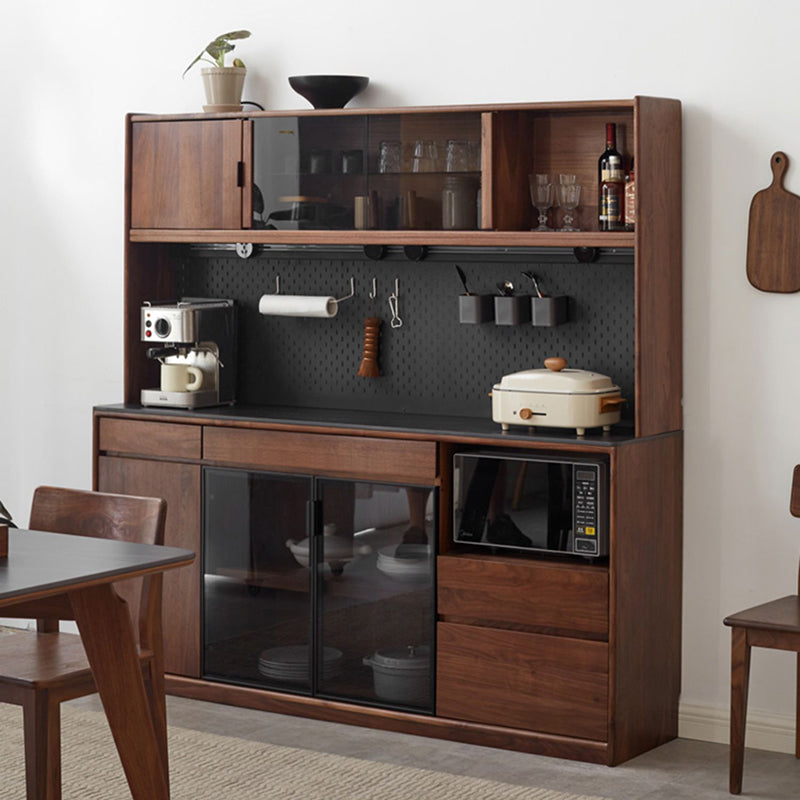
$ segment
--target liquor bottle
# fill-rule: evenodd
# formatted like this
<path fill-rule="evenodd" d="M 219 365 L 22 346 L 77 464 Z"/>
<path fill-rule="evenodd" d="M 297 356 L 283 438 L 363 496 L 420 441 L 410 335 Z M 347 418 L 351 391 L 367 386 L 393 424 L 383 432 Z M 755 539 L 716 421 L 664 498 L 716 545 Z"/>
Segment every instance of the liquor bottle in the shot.
<path fill-rule="evenodd" d="M 634 231 L 636 219 L 636 192 L 635 175 L 633 159 L 631 159 L 631 166 L 626 178 L 624 200 L 624 219 L 626 231 Z"/>
<path fill-rule="evenodd" d="M 621 155 L 616 148 L 616 125 L 612 123 L 606 123 L 606 147 L 598 162 L 599 195 L 598 210 L 598 219 L 600 231 L 621 230 L 624 223 L 624 180 Z"/>

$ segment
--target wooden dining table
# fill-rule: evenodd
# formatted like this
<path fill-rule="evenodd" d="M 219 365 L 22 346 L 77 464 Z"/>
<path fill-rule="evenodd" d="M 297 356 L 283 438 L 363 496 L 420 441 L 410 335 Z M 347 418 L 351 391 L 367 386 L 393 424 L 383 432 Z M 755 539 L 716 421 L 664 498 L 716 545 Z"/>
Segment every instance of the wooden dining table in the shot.
<path fill-rule="evenodd" d="M 8 556 L 0 559 L 0 617 L 36 617 L 43 608 L 51 618 L 75 619 L 130 789 L 133 800 L 169 800 L 169 775 L 165 749 L 160 746 L 155 711 L 148 698 L 137 653 L 136 637 L 127 604 L 117 594 L 112 584 L 117 580 L 150 575 L 191 564 L 195 557 L 192 551 L 170 547 L 64 534 L 13 529 L 9 531 Z M 153 690 L 164 692 L 162 683 Z"/>

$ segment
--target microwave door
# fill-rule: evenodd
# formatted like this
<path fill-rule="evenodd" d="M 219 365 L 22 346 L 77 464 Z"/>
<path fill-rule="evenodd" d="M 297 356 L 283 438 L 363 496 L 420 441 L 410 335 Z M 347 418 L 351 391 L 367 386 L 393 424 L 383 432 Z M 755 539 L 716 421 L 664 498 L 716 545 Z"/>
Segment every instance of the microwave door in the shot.
<path fill-rule="evenodd" d="M 571 537 L 572 521 L 571 517 L 572 493 L 572 464 L 547 464 L 548 474 L 548 502 L 547 525 L 547 549 L 563 552 L 571 552 Z"/>

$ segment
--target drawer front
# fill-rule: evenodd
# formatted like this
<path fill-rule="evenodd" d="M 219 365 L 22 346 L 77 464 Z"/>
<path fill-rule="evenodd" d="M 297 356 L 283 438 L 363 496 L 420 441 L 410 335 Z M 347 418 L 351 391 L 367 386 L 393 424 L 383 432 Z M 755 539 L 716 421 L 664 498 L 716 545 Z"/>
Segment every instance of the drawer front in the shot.
<path fill-rule="evenodd" d="M 599 741 L 607 741 L 608 699 L 608 645 L 602 642 L 591 641 L 440 622 L 437 627 L 437 716 Z"/>
<path fill-rule="evenodd" d="M 204 432 L 203 456 L 206 461 L 260 469 L 359 478 L 378 481 L 400 482 L 433 485 L 437 476 L 437 452 L 435 443 L 378 438 L 210 427 L 205 427 Z"/>
<path fill-rule="evenodd" d="M 202 450 L 201 443 L 201 426 L 107 418 L 101 418 L 99 422 L 98 439 L 99 450 L 112 453 L 158 456 L 179 459 L 200 459 Z"/>
<path fill-rule="evenodd" d="M 456 617 L 508 626 L 540 628 L 601 636 L 608 635 L 608 571 L 601 567 L 555 565 L 542 562 L 503 558 L 463 557 L 439 556 L 437 564 L 438 615 Z"/>

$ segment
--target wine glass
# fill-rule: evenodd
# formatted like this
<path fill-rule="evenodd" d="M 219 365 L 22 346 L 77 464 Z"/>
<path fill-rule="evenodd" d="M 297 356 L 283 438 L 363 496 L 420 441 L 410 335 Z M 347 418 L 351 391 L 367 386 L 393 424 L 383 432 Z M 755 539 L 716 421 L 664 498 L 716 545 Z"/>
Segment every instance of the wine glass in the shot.
<path fill-rule="evenodd" d="M 529 178 L 530 194 L 533 207 L 537 210 L 539 226 L 533 229 L 535 231 L 548 231 L 552 229 L 547 226 L 547 211 L 553 206 L 554 188 L 547 174 L 530 174 Z"/>
<path fill-rule="evenodd" d="M 572 212 L 578 207 L 580 198 L 581 187 L 577 182 L 577 176 L 569 174 L 561 174 L 559 177 L 559 182 L 556 188 L 557 203 L 565 212 L 562 226 L 559 230 L 565 232 L 571 232 L 578 231 L 581 229 L 573 225 L 574 218 Z"/>

